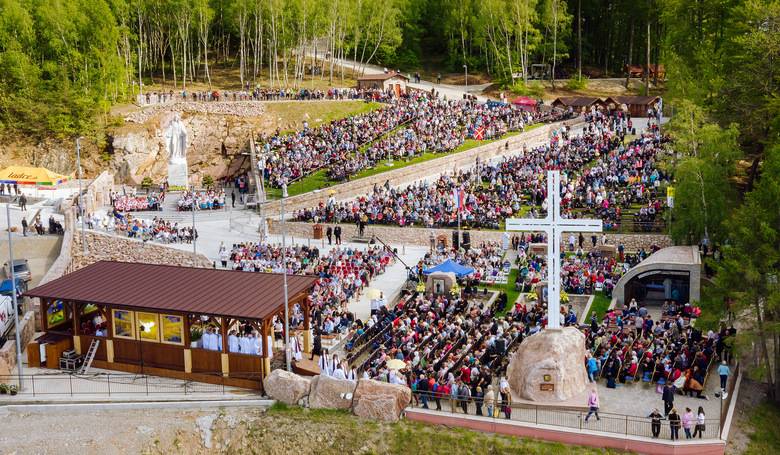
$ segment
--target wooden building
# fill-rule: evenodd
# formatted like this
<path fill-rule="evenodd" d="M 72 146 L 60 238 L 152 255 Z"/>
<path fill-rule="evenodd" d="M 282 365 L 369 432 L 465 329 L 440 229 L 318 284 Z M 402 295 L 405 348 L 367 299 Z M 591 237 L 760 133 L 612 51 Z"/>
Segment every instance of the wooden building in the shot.
<path fill-rule="evenodd" d="M 571 97 L 560 97 L 554 100 L 551 104 L 554 107 L 565 109 L 572 108 L 573 111 L 577 112 L 590 111 L 592 107 L 599 108 L 604 106 L 603 102 L 598 98 L 594 97 L 583 97 L 573 96 Z"/>
<path fill-rule="evenodd" d="M 87 353 L 93 341 L 98 341 L 93 367 L 250 388 L 262 389 L 262 377 L 270 372 L 272 317 L 284 313 L 282 275 L 135 263 L 100 261 L 29 291 L 25 295 L 40 298 L 43 334 L 27 346 L 30 366 L 57 368 L 60 356 L 64 350 L 74 349 L 79 353 Z M 310 348 L 309 295 L 317 277 L 294 275 L 287 278 L 290 315 L 295 304 L 301 304 L 303 314 L 304 351 Z M 242 335 L 255 332 L 262 338 L 262 353 L 231 349 L 228 344 L 232 333 Z M 41 362 L 41 350 L 45 353 L 46 361 Z M 205 343 L 207 337 L 214 343 Z"/>
<path fill-rule="evenodd" d="M 406 93 L 409 79 L 403 74 L 395 72 L 387 72 L 389 73 L 373 74 L 367 75 L 357 78 L 357 86 L 358 90 L 364 89 L 369 90 L 393 90 L 397 96 Z"/>
<path fill-rule="evenodd" d="M 626 110 L 630 113 L 632 117 L 646 117 L 648 109 L 654 107 L 659 102 L 660 98 L 656 96 L 614 96 L 607 98 L 604 102 L 608 109 L 621 109 L 624 105 Z"/>

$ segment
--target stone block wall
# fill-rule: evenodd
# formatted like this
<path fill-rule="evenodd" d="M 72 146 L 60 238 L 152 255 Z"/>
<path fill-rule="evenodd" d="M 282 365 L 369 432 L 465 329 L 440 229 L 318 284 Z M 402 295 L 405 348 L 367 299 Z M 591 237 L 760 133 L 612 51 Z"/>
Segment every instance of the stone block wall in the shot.
<path fill-rule="evenodd" d="M 442 174 L 469 167 L 475 164 L 477 156 L 483 162 L 501 156 L 515 153 L 525 145 L 529 147 L 536 146 L 547 141 L 552 131 L 560 127 L 562 123 L 553 123 L 544 125 L 527 132 L 493 142 L 462 152 L 445 156 L 420 163 L 332 186 L 328 188 L 286 198 L 285 211 L 288 212 L 313 207 L 327 200 L 330 192 L 335 192 L 334 196 L 338 200 L 345 200 L 368 194 L 373 190 L 374 185 L 382 185 L 387 181 L 393 186 L 407 185 L 420 180 L 436 177 Z M 280 213 L 279 201 L 272 201 L 265 204 L 265 212 L 273 216 Z M 574 120 L 566 123 L 574 127 L 578 126 L 582 121 Z M 509 154 L 505 150 L 505 143 L 509 143 Z"/>
<path fill-rule="evenodd" d="M 374 235 L 386 243 L 394 245 L 429 245 L 431 232 L 437 237 L 442 234 L 446 236 L 449 244 L 452 238 L 453 229 L 404 227 L 375 225 L 368 225 L 366 229 L 366 236 Z M 653 244 L 663 248 L 672 245 L 670 236 L 658 234 L 613 234 L 607 233 L 607 243 L 613 245 L 623 244 L 627 252 L 637 251 L 641 248 L 649 249 Z M 295 239 L 308 239 L 313 238 L 313 223 L 297 222 L 286 222 L 286 229 L 287 235 Z M 471 244 L 476 247 L 479 243 L 492 241 L 501 242 L 503 231 L 481 230 L 469 230 L 471 237 Z M 357 235 L 357 225 L 349 223 L 340 225 L 342 229 L 342 241 L 348 241 Z M 270 228 L 270 234 L 281 234 L 281 225 L 277 222 L 272 222 Z M 324 229 L 329 225 L 335 226 L 335 224 L 323 223 Z M 588 242 L 591 240 L 586 236 Z"/>
<path fill-rule="evenodd" d="M 15 337 L 10 337 L 0 349 L 0 376 L 6 375 L 10 375 L 17 364 L 16 359 L 16 344 Z M 20 339 L 23 351 L 29 342 L 33 339 L 35 332 L 35 316 L 33 312 L 29 311 L 20 318 L 19 323 L 21 328 L 20 333 Z M 9 380 L 0 379 L 0 382 L 10 383 Z"/>

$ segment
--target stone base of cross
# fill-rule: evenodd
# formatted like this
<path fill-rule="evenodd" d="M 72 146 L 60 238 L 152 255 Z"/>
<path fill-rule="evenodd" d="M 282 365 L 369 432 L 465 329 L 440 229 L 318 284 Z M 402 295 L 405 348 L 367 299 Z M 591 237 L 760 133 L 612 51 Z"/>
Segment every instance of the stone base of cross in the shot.
<path fill-rule="evenodd" d="M 562 218 L 560 212 L 560 171 L 547 171 L 547 216 L 542 219 L 506 219 L 506 231 L 546 232 L 547 238 L 547 278 L 548 286 L 547 329 L 557 329 L 561 328 L 560 321 L 561 253 L 560 249 L 563 232 L 602 232 L 603 228 L 602 221 L 593 219 L 570 219 Z"/>

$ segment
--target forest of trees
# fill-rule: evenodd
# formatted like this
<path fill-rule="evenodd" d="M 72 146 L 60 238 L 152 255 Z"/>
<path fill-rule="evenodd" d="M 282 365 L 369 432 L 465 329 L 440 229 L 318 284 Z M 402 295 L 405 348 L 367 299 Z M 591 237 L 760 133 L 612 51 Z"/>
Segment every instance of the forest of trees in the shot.
<path fill-rule="evenodd" d="M 105 113 L 111 104 L 128 99 L 140 80 L 182 90 L 194 81 L 210 84 L 214 66 L 238 68 L 238 82 L 255 84 L 261 76 L 267 86 L 296 87 L 305 71 L 311 71 L 313 55 L 325 55 L 413 71 L 434 63 L 436 72 L 459 71 L 467 64 L 470 71 L 483 71 L 506 85 L 527 79 L 530 64 L 547 64 L 558 77 L 577 74 L 581 66 L 587 74 L 622 76 L 625 62 L 645 62 L 648 49 L 656 62 L 661 48 L 660 4 L 669 0 L 633 1 L 625 0 L 133 0 L 0 0 L 0 88 L 6 96 L 0 98 L 0 129 L 40 137 L 51 134 L 65 137 L 83 133 L 99 113 Z M 330 63 L 319 74 L 330 81 L 344 79 L 344 68 Z"/>

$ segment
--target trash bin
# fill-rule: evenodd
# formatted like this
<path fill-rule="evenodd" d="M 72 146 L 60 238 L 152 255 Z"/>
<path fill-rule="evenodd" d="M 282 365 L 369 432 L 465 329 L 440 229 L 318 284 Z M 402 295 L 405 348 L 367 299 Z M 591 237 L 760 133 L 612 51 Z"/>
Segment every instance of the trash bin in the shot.
<path fill-rule="evenodd" d="M 323 226 L 320 224 L 314 224 L 313 227 L 313 237 L 315 240 L 319 240 L 323 238 Z"/>

